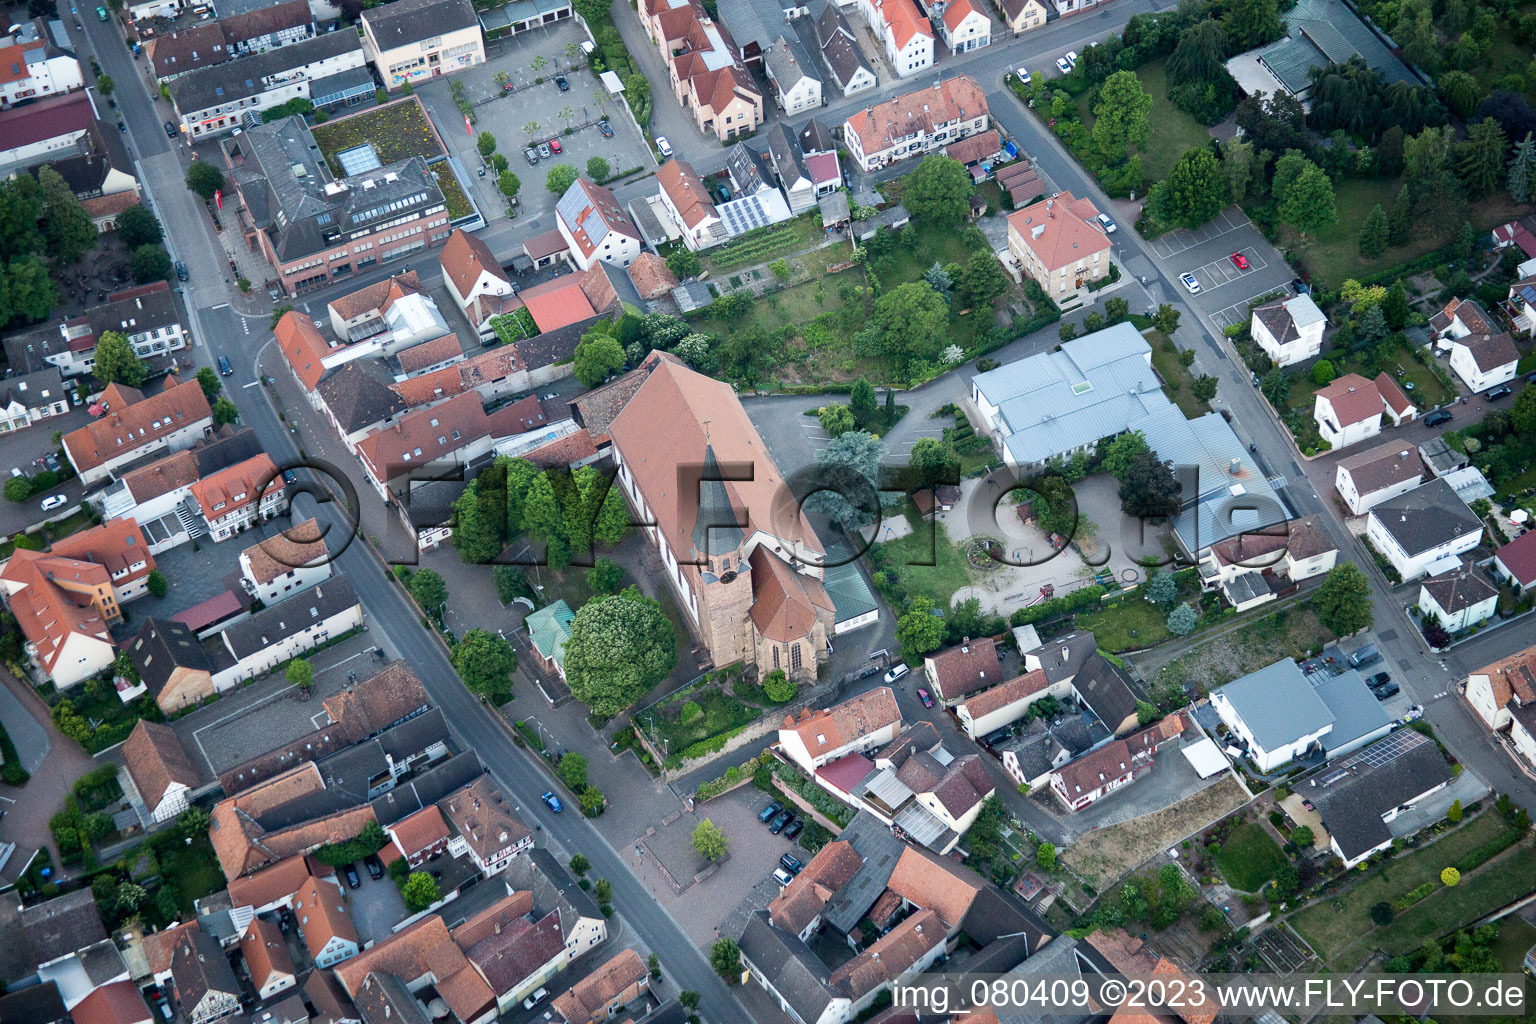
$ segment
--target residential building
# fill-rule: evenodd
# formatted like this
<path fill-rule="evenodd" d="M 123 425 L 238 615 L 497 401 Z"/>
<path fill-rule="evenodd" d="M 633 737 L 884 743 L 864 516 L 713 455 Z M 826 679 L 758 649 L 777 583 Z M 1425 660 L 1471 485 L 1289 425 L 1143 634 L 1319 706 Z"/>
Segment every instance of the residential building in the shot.
<path fill-rule="evenodd" d="M 258 917 L 251 920 L 239 944 L 249 977 L 259 999 L 264 1001 L 296 985 L 295 967 L 286 947 L 282 931 L 275 922 Z"/>
<path fill-rule="evenodd" d="M 19 908 L 20 936 L 31 953 L 35 967 L 42 968 L 72 960 L 79 953 L 109 938 L 95 902 L 87 890 L 82 889 Z"/>
<path fill-rule="evenodd" d="M 1529 647 L 1501 660 L 1470 672 L 1466 678 L 1464 691 L 1467 701 L 1492 730 L 1501 731 L 1510 727 L 1513 711 L 1523 707 L 1536 706 L 1536 647 Z"/>
<path fill-rule="evenodd" d="M 164 84 L 191 72 L 232 60 L 234 55 L 229 46 L 222 21 L 199 22 L 187 28 L 154 36 L 142 43 L 150 69 L 160 83 Z"/>
<path fill-rule="evenodd" d="M 827 654 L 827 638 L 835 627 L 837 613 L 821 582 L 823 546 L 804 515 L 775 512 L 782 489 L 780 473 L 731 387 L 654 352 L 639 367 L 642 382 L 608 425 L 618 482 L 641 521 L 655 523 L 643 530 L 657 548 L 685 619 L 717 665 L 743 660 L 766 672 L 778 667 L 795 679 L 809 679 Z M 691 485 L 680 486 L 678 473 L 696 474 Z M 658 437 L 654 424 L 668 422 L 667 434 Z M 747 480 L 739 468 L 750 464 L 754 469 Z"/>
<path fill-rule="evenodd" d="M 1353 515 L 1363 515 L 1375 505 L 1418 487 L 1426 477 L 1426 469 L 1415 445 L 1410 442 L 1390 442 L 1339 461 L 1336 470 L 1336 489 Z"/>
<path fill-rule="evenodd" d="M 718 206 L 719 211 L 732 235 L 789 219 L 791 211 L 784 195 L 774 183 L 774 174 L 763 156 L 746 143 L 737 143 L 727 154 L 726 169 L 731 181 L 732 198 Z"/>
<path fill-rule="evenodd" d="M 934 691 L 934 696 L 947 706 L 971 694 L 1002 682 L 1001 660 L 994 641 L 990 638 L 982 638 L 927 655 L 924 660 L 923 672 Z"/>
<path fill-rule="evenodd" d="M 1286 658 L 1233 681 L 1212 692 L 1210 698 L 1221 719 L 1246 749 L 1246 755 L 1261 772 L 1270 772 L 1286 763 L 1305 758 L 1321 750 L 1324 738 L 1333 728 L 1335 716 L 1293 659 Z"/>
<path fill-rule="evenodd" d="M 91 122 L 84 136 L 69 153 L 52 157 L 48 162 L 64 179 L 100 233 L 115 230 L 117 216 L 138 204 L 141 190 L 136 167 L 126 148 L 123 133 L 113 130 L 114 126 L 98 119 Z"/>
<path fill-rule="evenodd" d="M 639 9 L 641 21 L 668 68 L 670 85 L 679 103 L 691 114 L 700 133 L 713 133 L 721 143 L 755 131 L 764 121 L 764 100 L 742 60 L 736 44 L 724 25 L 712 19 L 698 0 L 644 0 Z"/>
<path fill-rule="evenodd" d="M 453 834 L 437 805 L 430 805 L 386 827 L 385 832 L 390 838 L 396 853 L 390 857 L 388 848 L 380 854 L 381 858 L 391 861 L 397 857 L 404 857 L 411 868 L 416 868 L 445 851 Z"/>
<path fill-rule="evenodd" d="M 1442 340 L 1463 338 L 1473 335 L 1497 334 L 1493 320 L 1477 301 L 1471 299 L 1451 298 L 1442 309 L 1430 318 L 1429 328 L 1434 337 Z"/>
<path fill-rule="evenodd" d="M 70 406 L 69 395 L 58 369 L 51 367 L 46 369 L 0 380 L 0 434 L 27 428 L 37 422 L 68 412 Z"/>
<path fill-rule="evenodd" d="M 567 245 L 576 266 L 585 272 L 599 260 L 619 267 L 628 267 L 641 252 L 641 238 L 638 230 L 610 189 L 591 183 L 583 178 L 577 178 L 556 204 L 556 224 Z"/>
<path fill-rule="evenodd" d="M 453 939 L 442 917 L 433 914 L 381 940 L 336 968 L 336 978 L 349 995 L 358 1000 L 368 977 L 397 977 L 409 992 L 416 993 L 430 984 L 462 1024 L 488 1024 L 499 1012 L 496 995 Z"/>
<path fill-rule="evenodd" d="M 843 139 L 853 160 L 866 172 L 941 149 L 952 142 L 986 130 L 991 122 L 983 89 L 968 75 L 959 75 L 901 95 L 848 117 L 843 124 Z M 899 0 L 910 8 L 913 0 Z M 928 36 L 930 59 L 932 38 Z"/>
<path fill-rule="evenodd" d="M 797 38 L 782 33 L 764 54 L 763 66 L 771 87 L 776 104 L 787 114 L 793 115 L 822 105 L 822 81 L 814 65 Z"/>
<path fill-rule="evenodd" d="M 778 745 L 781 752 L 809 775 L 815 775 L 818 768 L 854 753 L 865 753 L 893 742 L 902 729 L 902 719 L 892 689 L 882 686 L 850 698 L 830 708 L 816 711 L 803 709 L 798 719 L 788 715 L 779 731 Z"/>
<path fill-rule="evenodd" d="M 498 1008 L 505 1012 L 516 1010 L 519 1003 L 555 976 L 564 953 L 560 911 L 556 909 L 541 915 L 532 909 L 533 892 L 523 891 L 504 895 L 490 906 L 467 917 L 462 924 L 450 927 L 454 940 L 496 996 Z"/>
<path fill-rule="evenodd" d="M 997 0 L 998 8 L 1004 22 L 1015 36 L 1043 26 L 1049 18 L 1044 0 Z"/>
<path fill-rule="evenodd" d="M 314 762 L 306 760 L 252 787 L 220 801 L 211 812 L 210 840 L 226 878 L 231 881 L 287 858 L 306 854 L 323 845 L 353 839 L 368 822 L 378 820 L 369 804 L 357 805 L 335 794 L 329 794 Z"/>
<path fill-rule="evenodd" d="M 30 166 L 73 155 L 96 121 L 98 116 L 90 91 L 79 91 L 55 96 L 0 113 L 0 167 Z"/>
<path fill-rule="evenodd" d="M 264 914 L 282 907 L 291 911 L 294 897 L 311 874 L 309 861 L 305 856 L 294 855 L 249 874 L 230 881 L 228 889 L 231 907 L 237 910 L 248 907 L 253 914 Z"/>
<path fill-rule="evenodd" d="M 97 339 L 107 330 L 124 334 L 138 357 L 150 362 L 186 347 L 187 337 L 172 293 L 167 282 L 159 281 L 109 294 L 105 303 L 88 308 L 85 312 L 58 325 L 5 339 L 7 355 L 13 367 L 26 367 L 28 372 L 54 366 L 68 379 L 93 372 Z"/>
<path fill-rule="evenodd" d="M 510 891 L 527 891 L 533 893 L 533 913 L 541 919 L 552 911 L 558 911 L 564 945 L 562 954 L 556 962 L 556 970 L 564 970 L 586 953 L 602 944 L 608 936 L 607 921 L 596 901 L 576 884 L 574 879 L 549 851 L 533 847 L 522 856 L 514 858 L 500 877 Z"/>
<path fill-rule="evenodd" d="M 0 110 L 28 101 L 68 93 L 83 88 L 84 82 L 79 62 L 73 54 L 53 44 L 47 32 L 38 30 L 47 23 L 41 19 L 19 26 L 12 26 L 13 31 L 0 42 L 0 69 L 6 69 L 0 76 Z"/>
<path fill-rule="evenodd" d="M 220 145 L 239 201 L 234 214 L 247 247 L 262 254 L 276 272 L 281 288 L 288 296 L 445 241 L 450 235 L 447 208 L 432 171 L 419 156 L 334 179 L 302 117 L 293 116 L 249 128 L 241 135 L 223 140 Z M 324 40 L 348 33 L 332 33 L 317 38 Z M 282 53 L 305 44 L 272 52 Z"/>
<path fill-rule="evenodd" d="M 1494 552 L 1493 570 L 1500 578 L 1510 583 L 1518 594 L 1523 596 L 1536 586 L 1536 530 L 1528 530 L 1499 548 Z"/>
<path fill-rule="evenodd" d="M 1054 771 L 1088 750 L 1086 745 L 1069 746 L 1065 741 L 1072 738 L 1070 729 L 1050 728 L 1041 719 L 1033 719 L 1016 735 L 993 747 L 993 752 L 998 755 L 1004 770 L 1015 784 L 1025 786 L 1029 792 L 1049 785 Z M 1062 724 L 1081 724 L 1080 720 L 1068 719 Z M 1085 745 L 1087 739 L 1085 728 L 1083 739 Z"/>
<path fill-rule="evenodd" d="M 1323 335 L 1328 320 L 1309 295 L 1303 293 L 1290 298 L 1255 307 L 1251 316 L 1250 331 L 1252 338 L 1275 365 L 1284 367 L 1320 355 Z"/>
<path fill-rule="evenodd" d="M 475 9 L 468 0 L 395 0 L 395 2 L 366 10 L 362 18 L 364 47 L 369 61 L 388 89 L 393 90 L 444 74 L 450 74 L 485 62 L 484 39 Z"/>
<path fill-rule="evenodd" d="M 1508 297 L 1503 306 L 1513 321 L 1515 327 L 1527 337 L 1536 329 L 1536 277 L 1523 276 L 1510 284 Z M 1532 242 L 1533 248 L 1536 248 L 1536 237 L 1528 234 Z"/>
<path fill-rule="evenodd" d="M 1052 694 L 1053 688 L 1047 682 L 1045 672 L 1038 670 L 1022 674 L 1002 684 L 973 694 L 954 706 L 957 718 L 963 730 L 973 740 L 1009 725 L 1026 715 L 1033 702 Z M 1069 684 L 1057 684 L 1058 697 L 1069 692 Z"/>
<path fill-rule="evenodd" d="M 1319 698 L 1323 700 L 1333 718 L 1333 726 L 1321 741 L 1324 754 L 1329 759 L 1345 756 L 1386 735 L 1399 723 L 1389 718 L 1359 672 L 1349 668 L 1340 674 L 1324 677 L 1316 673 L 1309 677 Z"/>
<path fill-rule="evenodd" d="M 249 526 L 269 520 L 287 509 L 288 499 L 284 479 L 269 454 L 263 454 L 199 480 L 191 485 L 191 494 L 207 524 L 208 535 L 214 542 L 220 542 L 243 532 Z"/>
<path fill-rule="evenodd" d="M 1270 532 L 1244 533 L 1211 545 L 1200 558 L 1198 568 L 1203 591 L 1219 589 L 1231 607 L 1242 610 L 1294 591 L 1296 583 L 1327 573 L 1337 562 L 1337 548 L 1317 518 L 1290 521 Z"/>
<path fill-rule="evenodd" d="M 445 283 L 462 312 L 479 329 L 482 339 L 495 336 L 489 325 L 492 317 L 521 305 L 516 301 L 504 308 L 502 300 L 514 294 L 515 290 L 508 276 L 483 240 L 460 229 L 455 229 L 439 256 Z"/>
<path fill-rule="evenodd" d="M 359 953 L 361 941 L 345 906 L 339 882 L 333 877 L 319 878 L 311 876 L 299 888 L 293 902 L 293 913 L 308 951 L 316 966 L 320 968 L 329 968 Z"/>
<path fill-rule="evenodd" d="M 195 705 L 215 693 L 212 678 L 213 664 L 196 633 L 178 621 L 152 618 L 144 620 L 133 640 L 126 644 L 125 650 L 141 681 L 163 712 L 169 714 Z M 158 805 L 145 798 L 152 808 Z"/>
<path fill-rule="evenodd" d="M 1482 536 L 1482 523 L 1444 478 L 1437 478 L 1401 495 L 1378 504 L 1370 510 L 1365 536 L 1380 554 L 1384 556 L 1403 580 L 1408 581 L 1427 574 L 1432 576 L 1460 564 L 1460 557 L 1478 546 Z"/>
<path fill-rule="evenodd" d="M 857 8 L 868 25 L 870 32 L 881 45 L 888 65 L 899 78 L 917 74 L 934 66 L 934 44 L 931 24 L 919 11 L 913 0 L 857 0 Z"/>
<path fill-rule="evenodd" d="M 1452 343 L 1449 365 L 1473 393 L 1480 393 L 1514 379 L 1520 354 L 1511 336 L 1502 333 L 1468 335 L 1455 339 Z"/>
<path fill-rule="evenodd" d="M 650 974 L 639 954 L 632 949 L 624 949 L 582 980 L 552 1000 L 551 1008 L 564 1024 L 601 1024 L 649 990 Z"/>
<path fill-rule="evenodd" d="M 357 443 L 356 450 L 365 472 L 382 500 L 388 501 L 408 488 L 410 471 L 417 465 L 465 464 L 486 453 L 491 447 L 490 422 L 479 394 L 470 392 L 456 395 L 439 405 L 416 410 L 400 417 L 393 425 L 376 430 Z"/>
<path fill-rule="evenodd" d="M 1296 782 L 1294 788 L 1312 802 L 1329 837 L 1330 850 L 1343 862 L 1344 869 L 1352 869 L 1377 852 L 1390 848 L 1394 839 L 1388 823 L 1449 784 L 1454 776 L 1432 738 L 1405 728 L 1329 767 L 1314 777 Z"/>
<path fill-rule="evenodd" d="M 172 820 L 188 807 L 189 794 L 199 786 L 199 778 L 174 730 L 163 724 L 139 720 L 122 747 L 123 762 L 129 779 L 148 810 L 152 821 L 158 823 Z"/>
<path fill-rule="evenodd" d="M 174 947 L 171 965 L 177 1003 L 189 1024 L 208 1024 L 237 1011 L 240 1005 L 240 989 L 227 958 L 217 942 L 199 928 L 193 927 L 182 931 Z"/>
<path fill-rule="evenodd" d="M 212 410 L 200 384 L 195 380 L 179 381 L 173 376 L 166 379 L 163 390 L 148 398 L 141 390 L 110 383 L 96 402 L 102 409 L 101 417 L 63 436 L 63 449 L 85 485 L 94 484 L 116 475 L 123 466 L 161 451 L 175 452 L 191 447 L 212 431 Z"/>
<path fill-rule="evenodd" d="M 1379 434 L 1381 430 L 1381 419 L 1386 406 L 1381 393 L 1374 382 L 1354 373 L 1341 376 L 1316 392 L 1313 416 L 1322 437 L 1335 451 Z"/>
<path fill-rule="evenodd" d="M 64 1017 L 62 1002 L 57 1017 L 33 1005 L 12 1018 L 1 1006 L 0 1013 L 5 1019 L 32 1024 L 49 1024 L 56 1021 L 72 1020 L 74 1024 L 151 1024 L 153 1015 L 136 985 L 130 980 L 118 980 L 98 987 L 69 1010 L 69 1018 Z M 57 986 L 52 982 L 19 991 L 25 992 L 52 991 L 54 999 L 58 999 Z"/>
<path fill-rule="evenodd" d="M 456 835 L 450 839 L 447 849 L 454 857 L 468 856 L 483 875 L 489 877 L 503 870 L 512 859 L 532 846 L 533 833 L 516 814 L 511 804 L 488 773 L 437 803 L 442 815 L 456 829 Z"/>
<path fill-rule="evenodd" d="M 677 229 L 685 248 L 696 251 L 726 240 L 730 233 L 702 181 L 689 163 L 673 158 L 656 170 L 660 203 Z"/>
<path fill-rule="evenodd" d="M 222 692 L 281 665 L 330 640 L 339 637 L 363 624 L 362 610 L 349 577 L 338 573 L 324 583 L 274 604 L 220 631 L 207 648 L 213 667 L 212 681 L 216 690 Z"/>
<path fill-rule="evenodd" d="M 1142 766 L 1133 761 L 1126 740 L 1114 740 L 1107 745 L 1096 749 L 1076 760 L 1066 763 L 1051 773 L 1049 780 L 1050 790 L 1068 811 L 1079 811 L 1101 798 L 1131 782 Z"/>
<path fill-rule="evenodd" d="M 815 36 L 823 64 L 829 73 L 831 81 L 841 92 L 844 99 L 876 87 L 877 78 L 864 57 L 851 27 L 836 3 L 826 2 L 815 22 Z"/>
<path fill-rule="evenodd" d="M 242 585 L 251 597 L 266 604 L 276 603 L 291 595 L 308 589 L 330 578 L 332 571 L 332 561 L 325 538 L 326 531 L 321 530 L 314 518 L 293 524 L 283 531 L 243 550 L 239 558 Z"/>
<path fill-rule="evenodd" d="M 1434 617 L 1442 627 L 1452 634 L 1460 633 L 1484 622 L 1493 616 L 1497 608 L 1498 590 L 1474 571 L 1464 566 L 1458 567 L 1424 580 L 1421 584 L 1417 603 L 1421 614 Z"/>
<path fill-rule="evenodd" d="M 32 664 L 60 689 L 66 689 L 110 668 L 117 652 L 108 628 L 122 619 L 121 604 L 146 594 L 148 576 L 156 567 L 136 520 L 116 520 L 60 539 L 44 552 L 17 548 L 0 571 L 0 590 L 25 640 L 23 648 Z"/>
<path fill-rule="evenodd" d="M 307 99 L 320 109 L 333 109 L 362 102 L 365 90 L 370 97 L 374 87 L 366 68 L 363 41 L 348 32 L 330 32 L 261 53 L 240 58 L 237 66 L 220 64 L 191 71 L 172 80 L 167 86 L 181 132 L 191 141 L 221 135 L 237 127 L 251 127 L 258 123 L 263 112 L 296 99 Z"/>
<path fill-rule="evenodd" d="M 343 344 L 352 345 L 372 339 L 383 353 L 392 354 L 449 334 L 448 327 L 431 296 L 421 285 L 416 271 L 411 270 L 375 283 L 331 301 L 328 305 L 330 325 L 336 337 L 344 340 Z"/>
<path fill-rule="evenodd" d="M 334 971 L 312 971 L 303 987 L 306 1003 L 315 1011 L 312 1020 L 318 1024 L 362 1024 L 361 1016 L 348 994 L 335 977 Z"/>
<path fill-rule="evenodd" d="M 164 83 L 201 68 L 226 62 L 243 55 L 259 53 L 308 38 L 316 34 L 315 18 L 306 0 L 285 0 L 271 6 L 235 13 L 216 21 L 199 22 L 186 29 L 152 36 L 144 41 L 145 54 L 157 79 Z"/>
<path fill-rule="evenodd" d="M 1069 295 L 1084 295 L 1087 285 L 1107 277 L 1111 260 L 1111 243 L 1103 226 L 1098 220 L 1099 212 L 1090 199 L 1078 199 L 1068 191 L 1047 199 L 1008 214 L 1008 251 L 1021 273 L 1035 280 L 1054 301 L 1061 302 Z"/>
<path fill-rule="evenodd" d="M 767 129 L 767 149 L 762 158 L 770 169 L 779 188 L 788 203 L 788 211 L 795 216 L 815 207 L 822 191 L 813 177 L 793 131 L 781 122 Z"/>
<path fill-rule="evenodd" d="M 1271 93 L 1279 89 L 1304 102 L 1308 98 L 1312 84 L 1311 70 L 1343 63 L 1356 55 L 1389 86 L 1399 81 L 1415 84 L 1417 79 L 1386 41 L 1363 23 L 1358 15 L 1341 0 L 1300 0 L 1286 15 L 1287 37 L 1230 58 L 1225 65 L 1244 94 Z M 1051 0 L 1061 8 L 1084 9 L 1094 6 L 1091 0 Z"/>
<path fill-rule="evenodd" d="M 854 754 L 832 763 L 816 773 L 816 781 L 848 803 L 893 826 L 905 839 L 941 855 L 950 853 L 978 816 L 982 805 L 996 789 L 978 753 L 957 756 L 946 750 L 931 722 L 917 722 L 903 731 L 897 739 L 870 759 Z M 841 780 L 845 766 L 851 776 L 853 765 L 866 772 L 857 785 L 848 790 Z"/>
<path fill-rule="evenodd" d="M 991 20 L 980 3 L 972 0 L 950 0 L 943 8 L 938 27 L 944 41 L 954 56 L 990 45 L 992 28 Z"/>

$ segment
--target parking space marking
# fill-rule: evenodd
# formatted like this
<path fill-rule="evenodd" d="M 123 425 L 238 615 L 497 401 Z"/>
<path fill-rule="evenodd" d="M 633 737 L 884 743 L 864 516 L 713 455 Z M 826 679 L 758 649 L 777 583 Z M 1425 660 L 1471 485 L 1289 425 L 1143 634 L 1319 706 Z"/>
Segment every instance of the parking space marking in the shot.
<path fill-rule="evenodd" d="M 1232 213 L 1232 209 L 1222 211 L 1208 223 L 1198 228 L 1178 231 L 1154 240 L 1149 244 L 1160 257 L 1167 259 L 1228 233 L 1251 225 L 1251 221 L 1240 212 Z"/>
<path fill-rule="evenodd" d="M 1218 330 L 1224 330 L 1226 327 L 1241 323 L 1247 323 L 1249 318 L 1249 304 L 1254 302 L 1261 297 L 1282 289 L 1269 289 L 1250 296 L 1210 314 L 1209 318 Z"/>

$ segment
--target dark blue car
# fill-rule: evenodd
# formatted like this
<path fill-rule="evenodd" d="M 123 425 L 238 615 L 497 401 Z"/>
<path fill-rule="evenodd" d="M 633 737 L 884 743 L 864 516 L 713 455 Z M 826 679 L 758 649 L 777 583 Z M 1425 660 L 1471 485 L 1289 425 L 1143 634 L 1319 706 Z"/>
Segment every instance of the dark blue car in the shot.
<path fill-rule="evenodd" d="M 563 805 L 559 798 L 551 792 L 544 792 L 541 797 L 542 801 L 555 813 L 559 813 L 563 811 Z"/>

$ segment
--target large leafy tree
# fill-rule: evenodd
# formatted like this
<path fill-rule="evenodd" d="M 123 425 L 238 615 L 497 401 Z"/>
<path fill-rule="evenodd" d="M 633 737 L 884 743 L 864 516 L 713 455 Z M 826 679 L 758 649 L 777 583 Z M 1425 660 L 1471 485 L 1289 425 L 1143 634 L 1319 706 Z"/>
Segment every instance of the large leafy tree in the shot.
<path fill-rule="evenodd" d="M 1245 137 L 1252 142 L 1257 150 L 1267 150 L 1277 153 L 1294 148 L 1306 148 L 1310 143 L 1305 109 L 1296 98 L 1283 90 L 1275 90 L 1269 93 L 1259 92 L 1245 98 L 1238 106 L 1235 118 Z"/>
<path fill-rule="evenodd" d="M 1329 571 L 1313 596 L 1312 602 L 1322 625 L 1339 637 L 1370 627 L 1373 621 L 1373 612 L 1369 582 L 1360 568 L 1352 562 L 1343 562 Z"/>
<path fill-rule="evenodd" d="M 147 209 L 141 205 L 132 207 L 117 216 L 115 227 L 119 238 L 131 249 L 140 245 L 161 243 L 163 236 L 162 228 L 155 216 Z"/>
<path fill-rule="evenodd" d="M 432 569 L 422 569 L 413 573 L 406 584 L 407 590 L 419 605 L 429 613 L 436 613 L 446 604 L 447 598 L 446 584 L 442 576 Z"/>
<path fill-rule="evenodd" d="M 516 655 L 509 642 L 495 632 L 485 629 L 470 629 L 455 645 L 450 655 L 450 661 L 469 689 L 495 704 L 502 704 L 511 698 L 510 676 L 517 664 Z"/>
<path fill-rule="evenodd" d="M 880 344 L 885 353 L 904 367 L 915 361 L 934 358 L 946 342 L 949 309 L 943 298 L 927 282 L 919 281 L 902 284 L 881 295 L 874 303 L 871 320 L 879 329 Z"/>
<path fill-rule="evenodd" d="M 695 850 L 708 861 L 715 861 L 722 859 L 727 851 L 728 841 L 723 831 L 710 818 L 699 822 L 692 834 L 691 843 Z"/>
<path fill-rule="evenodd" d="M 38 172 L 38 180 L 44 202 L 42 227 L 48 253 L 57 264 L 74 264 L 86 253 L 96 248 L 99 242 L 99 235 L 92 219 L 83 209 L 73 190 L 61 175 L 50 166 L 44 165 Z"/>
<path fill-rule="evenodd" d="M 584 387 L 591 388 L 601 383 L 610 375 L 623 368 L 625 362 L 624 351 L 618 340 L 608 334 L 601 323 L 585 333 L 579 341 L 574 354 L 573 373 Z"/>
<path fill-rule="evenodd" d="M 917 479 L 913 481 L 916 486 L 929 487 L 947 483 L 956 485 L 959 481 L 960 461 L 953 445 L 947 440 L 929 437 L 919 439 L 913 446 L 909 456 L 909 468 Z"/>
<path fill-rule="evenodd" d="M 818 482 L 828 488 L 816 492 L 805 499 L 805 510 L 821 515 L 842 526 L 852 528 L 872 522 L 879 508 L 878 481 L 879 467 L 885 453 L 885 446 L 867 431 L 853 430 L 841 434 L 817 453 Z"/>
<path fill-rule="evenodd" d="M 1228 4 L 1221 25 L 1227 37 L 1229 52 L 1241 53 L 1274 41 L 1285 32 L 1285 22 L 1279 15 L 1277 0 L 1235 0 Z"/>
<path fill-rule="evenodd" d="M 489 562 L 502 552 L 506 539 L 506 522 L 504 476 L 502 486 L 495 486 L 496 475 L 490 467 L 470 483 L 454 503 L 451 539 L 463 562 L 472 564 Z"/>
<path fill-rule="evenodd" d="M 676 640 L 671 624 L 658 603 L 631 587 L 618 595 L 590 600 L 574 615 L 564 653 L 567 682 L 575 696 L 598 714 L 612 716 L 630 706 L 673 669 L 677 662 Z"/>
<path fill-rule="evenodd" d="M 946 632 L 944 620 L 935 614 L 935 603 L 924 595 L 912 599 L 907 611 L 898 619 L 895 631 L 895 638 L 900 647 L 903 658 L 910 664 L 917 664 L 924 655 L 939 649 L 944 643 Z"/>
<path fill-rule="evenodd" d="M 212 200 L 216 193 L 225 188 L 225 181 L 222 173 L 215 165 L 205 160 L 193 160 L 186 174 L 186 186 L 204 200 Z"/>
<path fill-rule="evenodd" d="M 137 355 L 125 335 L 115 331 L 107 331 L 98 339 L 95 354 L 94 375 L 105 383 L 117 383 L 136 388 L 143 384 L 148 374 L 148 367 Z"/>
<path fill-rule="evenodd" d="M 1145 92 L 1137 75 L 1132 71 L 1118 71 L 1108 77 L 1100 88 L 1094 110 L 1096 119 L 1092 129 L 1092 137 L 1097 148 L 1107 156 L 1116 156 L 1124 153 L 1128 146 L 1138 146 L 1145 143 L 1151 132 L 1149 116 L 1153 98 Z"/>
<path fill-rule="evenodd" d="M 37 179 L 27 174 L 19 174 L 0 185 L 0 251 L 10 258 L 35 252 L 43 246 L 39 226 L 44 211 L 44 201 Z"/>
<path fill-rule="evenodd" d="M 3 304 L 11 315 L 19 315 L 33 321 L 46 320 L 61 298 L 47 259 L 38 252 L 24 256 L 12 257 L 5 275 Z"/>
<path fill-rule="evenodd" d="M 521 513 L 523 529 L 530 538 L 546 545 L 545 560 L 551 566 L 560 568 L 570 564 L 571 544 L 566 532 L 567 520 L 550 474 L 540 473 L 531 480 L 524 495 Z"/>
<path fill-rule="evenodd" d="M 1100 466 L 1119 481 L 1123 482 L 1127 477 L 1135 460 L 1149 447 L 1142 432 L 1138 430 L 1132 430 L 1118 435 L 1100 448 Z"/>
<path fill-rule="evenodd" d="M 133 250 L 130 256 L 130 271 L 136 283 L 146 283 L 169 278 L 171 271 L 171 260 L 166 250 L 158 245 L 143 245 Z"/>
<path fill-rule="evenodd" d="M 1304 238 L 1307 234 L 1333 222 L 1335 218 L 1335 196 L 1332 181 L 1321 168 L 1308 162 L 1279 203 L 1277 210 L 1279 218 L 1297 229 Z"/>
<path fill-rule="evenodd" d="M 1483 96 L 1482 88 L 1474 76 L 1465 71 L 1453 70 L 1442 73 L 1436 80 L 1436 85 L 1450 108 L 1458 117 L 1467 118 L 1475 111 Z"/>
<path fill-rule="evenodd" d="M 1172 226 L 1194 228 L 1210 221 L 1229 201 L 1226 179 L 1214 155 L 1207 146 L 1187 151 L 1173 169 L 1167 182 L 1154 187 L 1152 195 L 1158 202 L 1157 219 Z"/>
<path fill-rule="evenodd" d="M 907 176 L 901 202 L 916 219 L 938 222 L 959 222 L 969 213 L 969 203 L 974 187 L 969 172 L 958 160 L 932 153 L 923 159 Z"/>
<path fill-rule="evenodd" d="M 1180 487 L 1173 475 L 1170 466 L 1158 458 L 1155 452 L 1144 450 L 1132 457 L 1121 483 L 1119 493 L 1123 511 L 1134 518 L 1149 519 L 1171 517 L 1178 512 L 1180 505 L 1179 493 Z"/>
<path fill-rule="evenodd" d="M 551 168 L 546 175 L 546 189 L 557 196 L 563 195 L 577 179 L 578 175 L 574 167 L 567 164 L 558 164 Z"/>

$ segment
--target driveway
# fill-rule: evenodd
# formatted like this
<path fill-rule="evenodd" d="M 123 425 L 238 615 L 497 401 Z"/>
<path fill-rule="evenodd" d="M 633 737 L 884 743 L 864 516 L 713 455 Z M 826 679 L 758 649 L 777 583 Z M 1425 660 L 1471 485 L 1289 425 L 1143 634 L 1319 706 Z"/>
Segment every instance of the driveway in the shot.
<path fill-rule="evenodd" d="M 95 768 L 98 762 L 73 741 L 62 735 L 51 721 L 46 703 L 23 681 L 15 679 L 8 671 L 0 668 L 0 679 L 4 685 L 4 695 L 0 702 L 6 728 L 32 778 L 21 787 L 0 784 L 0 810 L 5 812 L 0 822 L 0 841 L 16 843 L 14 864 L 21 865 L 41 846 L 49 847 L 58 877 L 59 859 L 48 828 L 48 820 L 60 810 L 75 780 Z"/>

